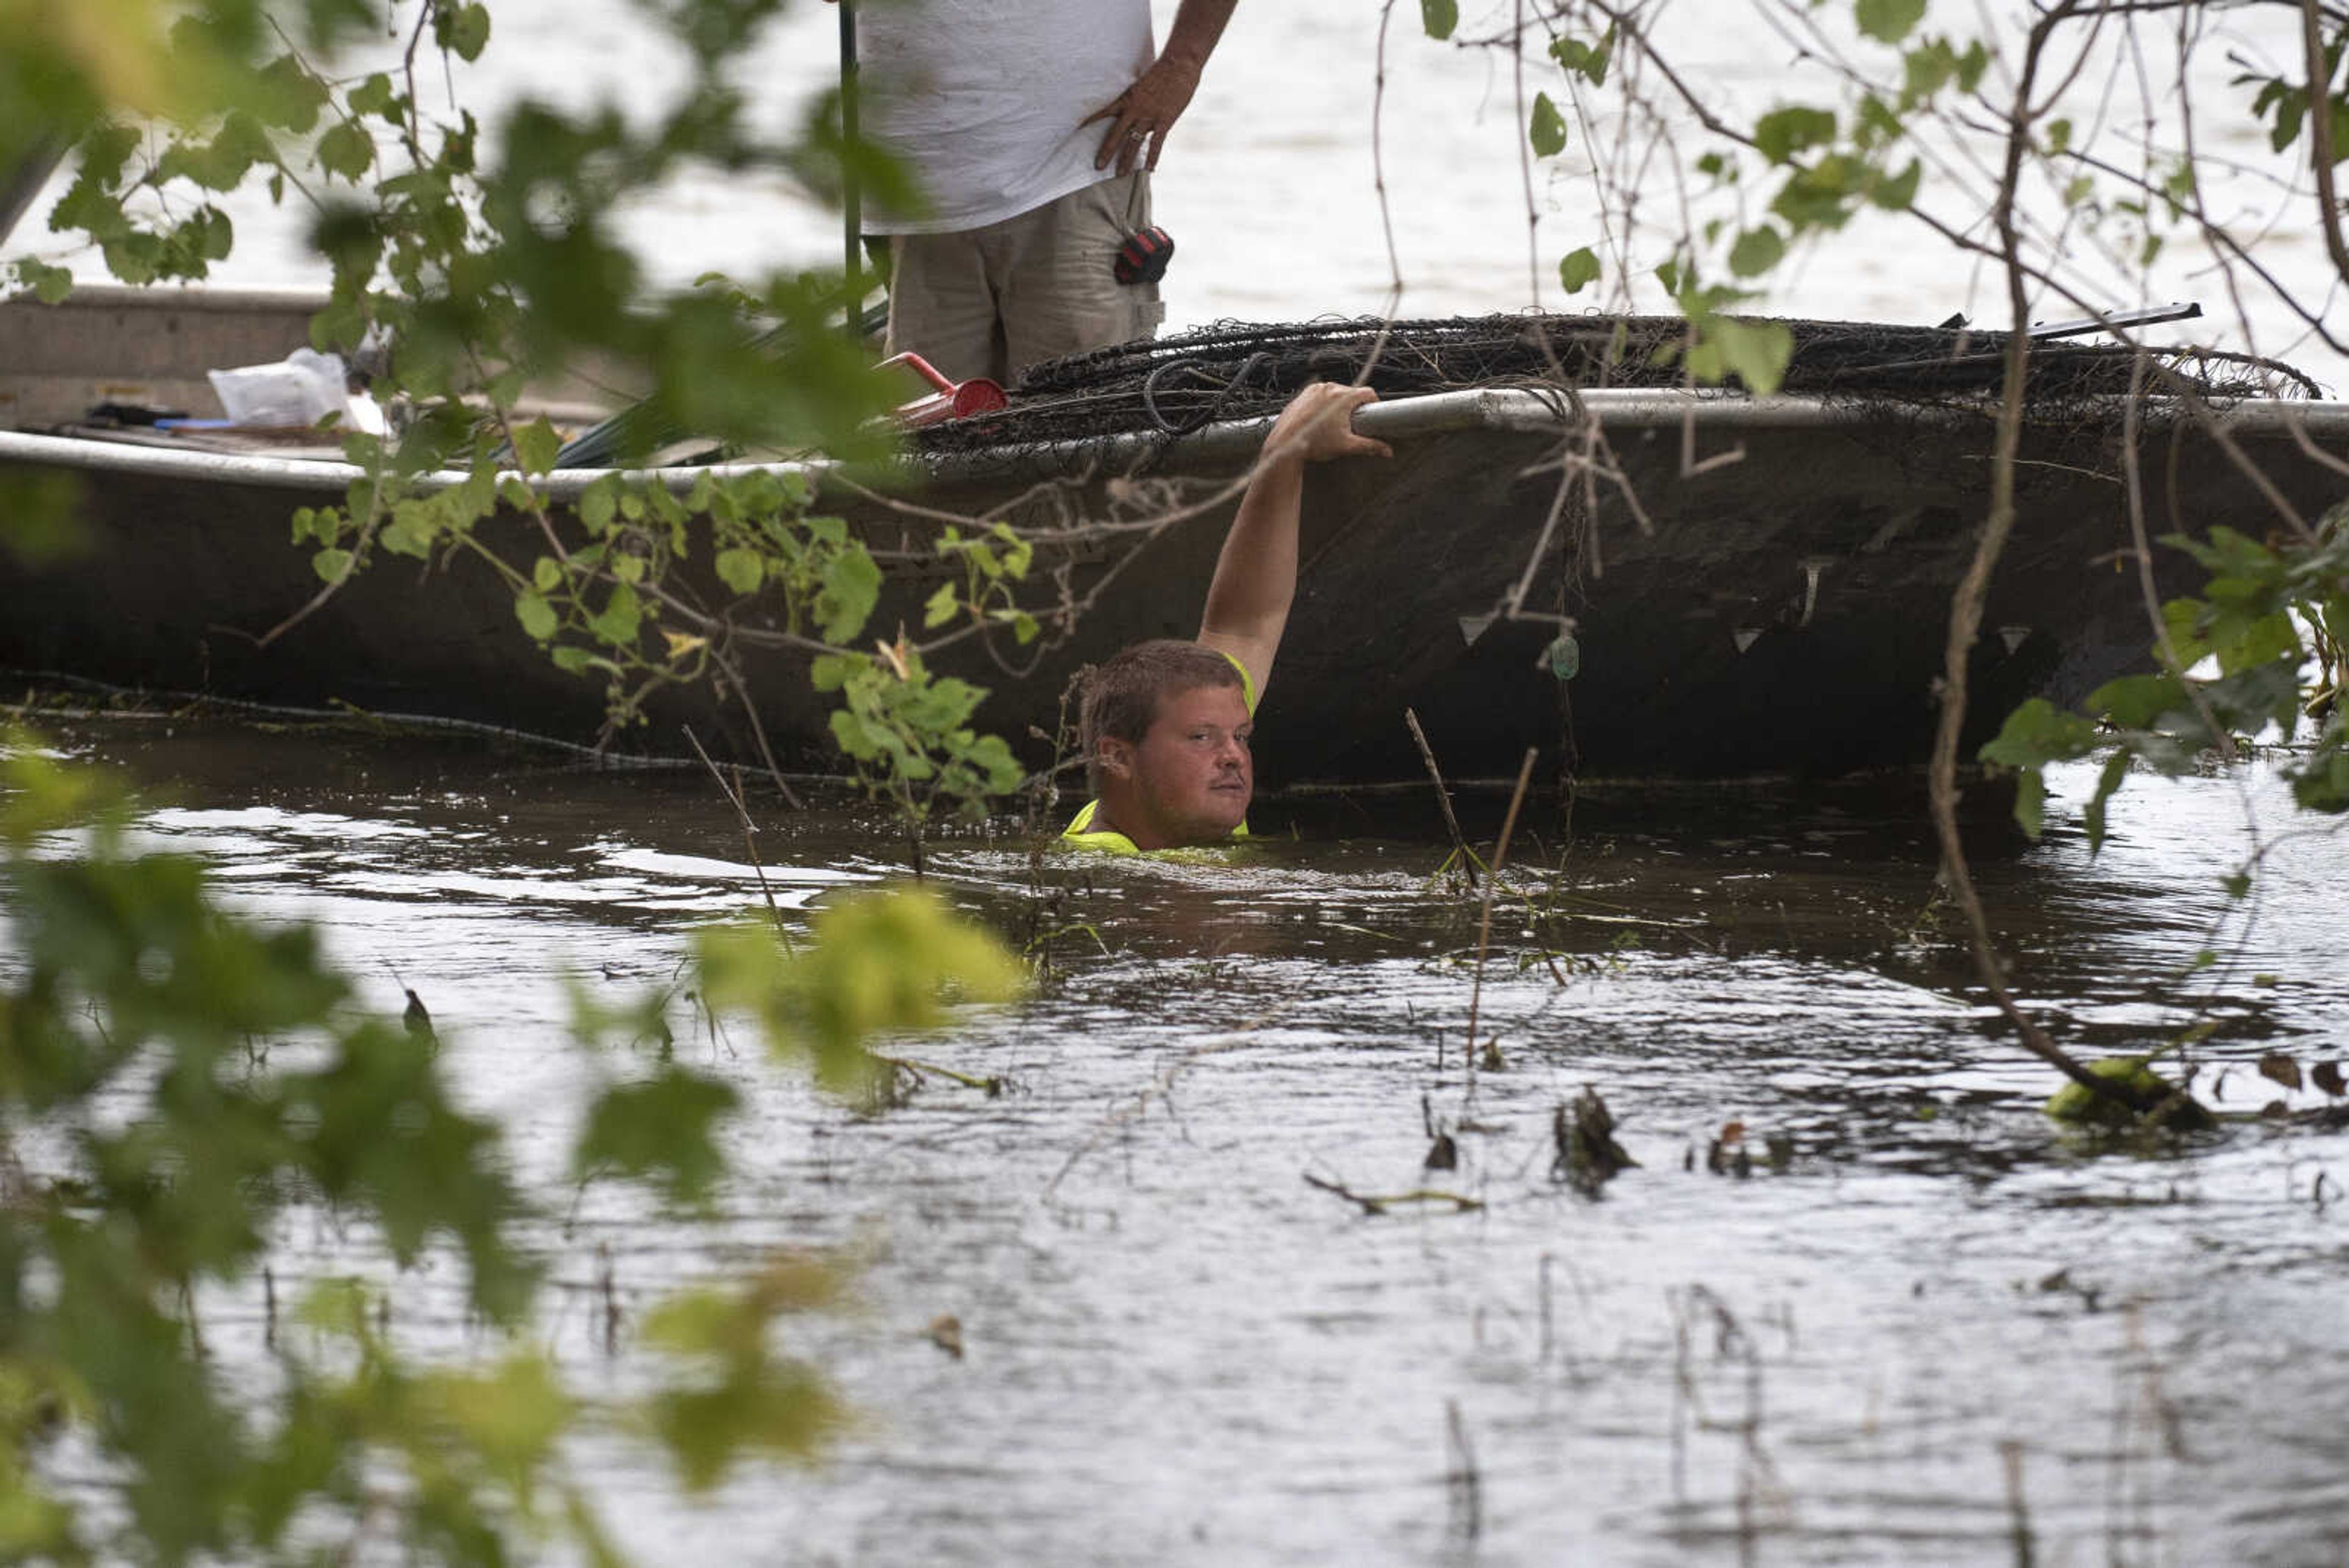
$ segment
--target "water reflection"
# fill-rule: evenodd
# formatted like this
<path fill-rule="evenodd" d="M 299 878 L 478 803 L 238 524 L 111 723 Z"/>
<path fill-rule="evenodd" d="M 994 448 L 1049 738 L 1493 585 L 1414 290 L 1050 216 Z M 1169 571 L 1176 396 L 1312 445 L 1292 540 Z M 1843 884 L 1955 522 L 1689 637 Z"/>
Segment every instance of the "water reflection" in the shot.
<path fill-rule="evenodd" d="M 2333 1205 L 2349 1152 L 2341 1134 L 2247 1121 L 2189 1145 L 2111 1153 L 2054 1129 L 2033 1107 L 2054 1085 L 1980 1005 L 1916 826 L 1754 796 L 1702 808 L 1622 807 L 1528 839 L 1556 881 L 1499 899 L 1479 982 L 1476 903 L 1437 879 L 1436 825 L 1376 820 L 1344 838 L 1274 827 L 1245 867 L 1161 867 L 1066 859 L 977 837 L 939 846 L 933 873 L 1046 961 L 1039 997 L 921 1054 L 1016 1085 L 993 1101 L 936 1081 L 884 1116 L 833 1106 L 678 1010 L 678 1044 L 741 1088 L 740 1180 L 693 1223 L 595 1186 L 573 1198 L 558 1163 L 587 1065 L 562 1041 L 570 982 L 617 993 L 669 982 L 689 926 L 759 897 L 739 822 L 694 774 L 590 774 L 481 746 L 184 726 L 64 725 L 67 746 L 119 759 L 169 796 L 142 831 L 213 858 L 241 907 L 318 920 L 376 1003 L 397 1008 L 400 981 L 429 997 L 467 1099 L 506 1119 L 525 1176 L 561 1195 L 539 1239 L 556 1265 L 554 1343 L 588 1387 L 628 1374 L 605 1354 L 603 1247 L 625 1324 L 669 1287 L 788 1241 L 847 1243 L 865 1256 L 863 1314 L 795 1329 L 869 1417 L 823 1472 L 739 1480 L 705 1510 L 684 1510 L 622 1456 L 587 1457 L 629 1542 L 647 1562 L 757 1561 L 1871 1563 L 2034 1562 L 2328 1562 L 2349 1549 L 2349 1443 L 2339 1299 L 2349 1264 Z M 2261 1051 L 2336 1054 L 2349 1009 L 2349 947 L 2332 897 L 2349 864 L 2337 833 L 2279 849 L 2251 912 L 2224 898 L 2248 799 L 2271 833 L 2289 814 L 2260 774 L 2132 788 L 2100 857 L 2072 829 L 1980 869 L 2023 996 L 2063 1039 L 2137 1050 L 2207 1018 L 2227 1109 L 2315 1103 L 2257 1075 Z M 867 818 L 766 817 L 758 858 L 787 912 L 892 872 L 890 835 Z M 1553 1108 L 1588 1086 L 1603 1095 L 1638 1165 L 1588 1201 L 1553 1180 Z M 440 1279 L 403 1281 L 400 1321 L 427 1343 L 468 1333 Z M 370 1268 L 367 1242 L 323 1224 L 287 1238 L 300 1271 Z M 1366 1194 L 1441 1188 L 1483 1206 L 1399 1205 L 1373 1219 L 1306 1177 Z M 967 1355 L 949 1359 L 921 1332 L 941 1312 L 960 1318 Z M 1463 1051 L 1471 990 L 1499 1064 Z M 1454 1136 L 1457 1168 L 1423 1172 L 1432 1124 Z M 257 1324 L 228 1309 L 209 1330 L 224 1356 Z M 1733 1123 L 1746 1161 L 1706 1159 Z"/>

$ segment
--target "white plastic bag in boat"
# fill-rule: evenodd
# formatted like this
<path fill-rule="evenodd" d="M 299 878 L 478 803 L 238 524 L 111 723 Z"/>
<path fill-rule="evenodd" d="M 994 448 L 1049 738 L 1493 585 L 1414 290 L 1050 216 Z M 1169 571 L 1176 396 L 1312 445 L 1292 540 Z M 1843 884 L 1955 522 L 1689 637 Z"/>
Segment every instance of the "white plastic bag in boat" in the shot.
<path fill-rule="evenodd" d="M 348 394 L 342 428 L 377 436 L 388 434 L 388 421 L 381 408 L 367 390 L 357 390 Z"/>
<path fill-rule="evenodd" d="M 298 348 L 283 362 L 207 371 L 209 379 L 230 421 L 242 426 L 310 426 L 332 413 L 347 413 L 348 406 L 347 377 L 340 357 Z"/>

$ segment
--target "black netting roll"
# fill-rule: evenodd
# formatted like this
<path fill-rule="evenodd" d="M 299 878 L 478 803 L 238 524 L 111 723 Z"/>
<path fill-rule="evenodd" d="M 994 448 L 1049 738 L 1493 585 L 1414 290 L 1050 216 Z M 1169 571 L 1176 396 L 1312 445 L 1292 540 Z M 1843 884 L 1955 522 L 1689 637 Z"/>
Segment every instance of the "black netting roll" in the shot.
<path fill-rule="evenodd" d="M 1309 381 L 1363 378 L 1385 398 L 1487 386 L 1671 387 L 1685 381 L 1677 351 L 1688 330 L 1682 317 L 1510 314 L 1478 317 L 1395 321 L 1351 318 L 1272 325 L 1226 322 L 1177 336 L 1116 346 L 1031 367 L 1018 383 L 1009 411 L 921 431 L 917 444 L 929 451 L 1034 445 L 1133 432 L 1173 439 L 1211 422 L 1271 413 Z M 1976 403 L 2002 387 L 2005 332 L 1790 319 L 1795 347 L 1783 390 L 1857 402 L 1917 406 Z M 2129 391 L 2136 350 L 2121 343 L 2052 341 L 2033 345 L 2026 392 L 2033 419 L 2064 420 L 2082 413 L 2081 404 Z M 2317 389 L 2286 367 L 2193 348 L 2150 349 L 2143 386 L 2155 396 L 2189 394 L 2216 400 L 2271 396 L 2288 383 L 2313 394 Z"/>

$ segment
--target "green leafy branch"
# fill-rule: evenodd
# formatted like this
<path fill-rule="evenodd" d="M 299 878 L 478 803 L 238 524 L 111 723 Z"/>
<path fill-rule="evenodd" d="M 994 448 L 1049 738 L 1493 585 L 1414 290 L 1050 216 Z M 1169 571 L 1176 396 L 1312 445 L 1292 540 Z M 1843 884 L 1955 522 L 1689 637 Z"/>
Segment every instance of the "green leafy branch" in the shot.
<path fill-rule="evenodd" d="M 399 67 L 336 81 L 292 47 L 258 65 L 227 112 L 165 130 L 162 152 L 134 165 L 140 133 L 109 123 L 88 138 L 80 179 L 52 221 L 84 234 L 128 281 L 195 275 L 230 243 L 204 212 L 160 229 L 138 216 L 134 197 L 227 191 L 264 171 L 277 198 L 292 184 L 316 210 L 312 243 L 333 268 L 331 304 L 312 324 L 315 343 L 346 352 L 388 342 L 392 363 L 376 389 L 392 406 L 394 438 L 347 432 L 343 455 L 362 471 L 340 504 L 295 514 L 293 542 L 310 546 L 320 591 L 261 641 L 273 642 L 387 555 L 493 571 L 513 594 L 518 624 L 564 671 L 605 683 L 607 743 L 643 723 L 647 702 L 667 687 L 714 680 L 739 701 L 771 772 L 780 770 L 750 703 L 743 657 L 756 649 L 863 661 L 863 675 L 829 681 L 845 699 L 834 732 L 853 767 L 918 825 L 938 802 L 972 815 L 1018 781 L 1008 747 L 969 728 L 981 689 L 931 678 L 918 654 L 999 626 L 1023 645 L 1040 634 L 1040 618 L 1018 601 L 1034 548 L 1005 525 L 937 546 L 961 567 L 961 589 L 933 596 L 926 608 L 936 638 L 881 659 L 855 651 L 883 584 L 874 552 L 840 518 L 815 514 L 803 475 L 703 476 L 687 493 L 611 478 L 558 506 L 543 484 L 562 443 L 551 421 L 529 412 L 526 391 L 590 353 L 647 367 L 652 382 L 644 429 L 693 429 L 740 449 L 823 448 L 843 462 L 883 455 L 895 444 L 880 417 L 893 394 L 834 320 L 843 300 L 837 280 L 816 275 L 705 287 L 647 306 L 635 258 L 605 231 L 605 214 L 626 193 L 662 180 L 685 159 L 775 163 L 812 180 L 811 127 L 788 147 L 765 146 L 745 132 L 741 95 L 721 80 L 729 37 L 759 18 L 688 6 L 665 17 L 690 43 L 703 89 L 646 130 L 608 109 L 574 117 L 526 105 L 492 139 L 468 112 L 427 115 L 416 86 L 420 51 L 470 62 L 489 44 L 489 14 L 480 5 L 435 0 L 415 16 Z M 894 189 L 903 176 L 833 137 L 826 156 L 855 164 L 871 189 Z M 540 537 L 540 550 L 518 554 L 509 524 L 517 518 Z"/>
<path fill-rule="evenodd" d="M 2017 820 L 2035 837 L 2044 826 L 2046 766 L 2108 753 L 2082 815 L 2093 848 L 2106 838 L 2109 801 L 2135 771 L 2173 777 L 2192 773 L 2211 750 L 2231 753 L 2252 739 L 2272 735 L 2289 746 L 2313 715 L 2314 727 L 2305 743 L 2284 753 L 2278 766 L 2302 808 L 2333 815 L 2349 809 L 2349 726 L 2335 686 L 2307 698 L 2302 680 L 2313 666 L 2335 681 L 2349 614 L 2349 509 L 2336 507 L 2313 539 L 2263 542 L 2216 526 L 2207 542 L 2174 536 L 2165 542 L 2189 554 L 2210 575 L 2200 597 L 2173 600 L 2162 607 L 2167 639 L 2155 652 L 2162 667 L 2156 673 L 2122 677 L 2091 693 L 2085 712 L 2066 712 L 2038 698 L 2015 710 L 1980 756 L 2019 772 Z M 2242 897 L 2250 882 L 2239 875 L 2227 881 L 2230 896 Z"/>
<path fill-rule="evenodd" d="M 64 765 L 26 735 L 0 745 L 0 871 L 20 959 L 0 990 L 0 1552 L 33 1561 L 293 1562 L 398 1544 L 429 1561 L 491 1564 L 559 1548 L 609 1564 L 621 1559 L 564 1457 L 575 1434 L 598 1430 L 654 1443 L 690 1490 L 707 1490 L 743 1459 L 808 1459 L 840 1427 L 843 1409 L 819 1370 L 771 1348 L 776 1319 L 832 1305 L 846 1287 L 838 1265 L 791 1255 L 653 1308 L 643 1343 L 658 1363 L 643 1396 L 608 1407 L 578 1397 L 527 1336 L 542 1264 L 513 1239 L 531 1209 L 506 1174 L 499 1130 L 451 1100 L 436 1035 L 368 1014 L 308 926 L 264 929 L 222 909 L 194 860 L 131 850 L 132 804 L 106 778 Z M 950 1023 L 956 1002 L 1015 1000 L 1025 975 L 1001 942 L 924 890 L 849 898 L 817 916 L 811 940 L 788 951 L 764 924 L 714 926 L 696 935 L 692 981 L 715 1016 L 751 1017 L 780 1058 L 807 1063 L 828 1087 L 860 1091 L 888 1069 L 873 1043 Z M 312 1205 L 373 1231 L 395 1265 L 454 1253 L 464 1261 L 468 1305 L 501 1335 L 480 1363 L 411 1362 L 387 1327 L 385 1287 L 323 1280 L 278 1327 L 269 1239 Z M 729 1177 L 720 1133 L 740 1105 L 735 1089 L 663 1054 L 647 1070 L 610 1075 L 595 1093 L 573 1144 L 576 1173 L 638 1180 L 666 1201 L 698 1204 Z M 206 1341 L 193 1306 L 200 1287 L 265 1295 L 274 1378 L 256 1393 Z M 667 1036 L 665 993 L 605 1007 L 582 996 L 576 1032 L 584 1042 Z M 113 1500 L 52 1482 L 57 1456 L 98 1456 L 120 1480 Z"/>

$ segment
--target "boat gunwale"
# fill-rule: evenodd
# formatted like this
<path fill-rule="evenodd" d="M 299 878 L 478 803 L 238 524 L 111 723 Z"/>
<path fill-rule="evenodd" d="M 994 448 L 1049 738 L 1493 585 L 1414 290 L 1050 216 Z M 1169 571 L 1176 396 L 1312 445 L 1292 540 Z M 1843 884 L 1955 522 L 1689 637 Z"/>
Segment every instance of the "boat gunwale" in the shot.
<path fill-rule="evenodd" d="M 1787 393 L 1763 399 L 1711 389 L 1592 389 L 1576 392 L 1510 387 L 1470 389 L 1390 400 L 1361 409 L 1354 422 L 1361 433 L 1390 441 L 1475 431 L 1555 437 L 1575 427 L 1577 402 L 1608 431 L 1692 427 L 1702 431 L 1827 429 L 1884 421 L 1888 405 Z M 613 475 L 683 493 L 707 474 L 721 479 L 793 472 L 816 481 L 837 472 L 865 485 L 892 490 L 909 482 L 1036 481 L 1126 472 L 1152 458 L 1156 471 L 1237 467 L 1258 449 L 1277 415 L 1219 422 L 1176 440 L 1134 431 L 1081 441 L 846 464 L 825 459 L 750 462 L 654 469 L 558 470 L 537 477 L 502 469 L 497 476 L 522 478 L 556 503 L 574 503 L 589 486 Z M 0 463 L 327 493 L 340 493 L 367 472 L 346 462 L 175 451 L 131 442 L 0 431 Z M 2230 433 L 2291 434 L 2296 426 L 2310 439 L 2349 441 L 2349 401 L 2261 400 L 2239 402 L 2219 412 L 2216 427 Z M 472 482 L 466 471 L 440 470 L 417 476 L 426 494 Z M 1897 405 L 1894 417 L 1926 421 L 1960 418 L 1960 410 L 1929 405 Z M 2157 427 L 2188 415 L 2178 403 L 2150 402 L 2145 422 Z"/>

